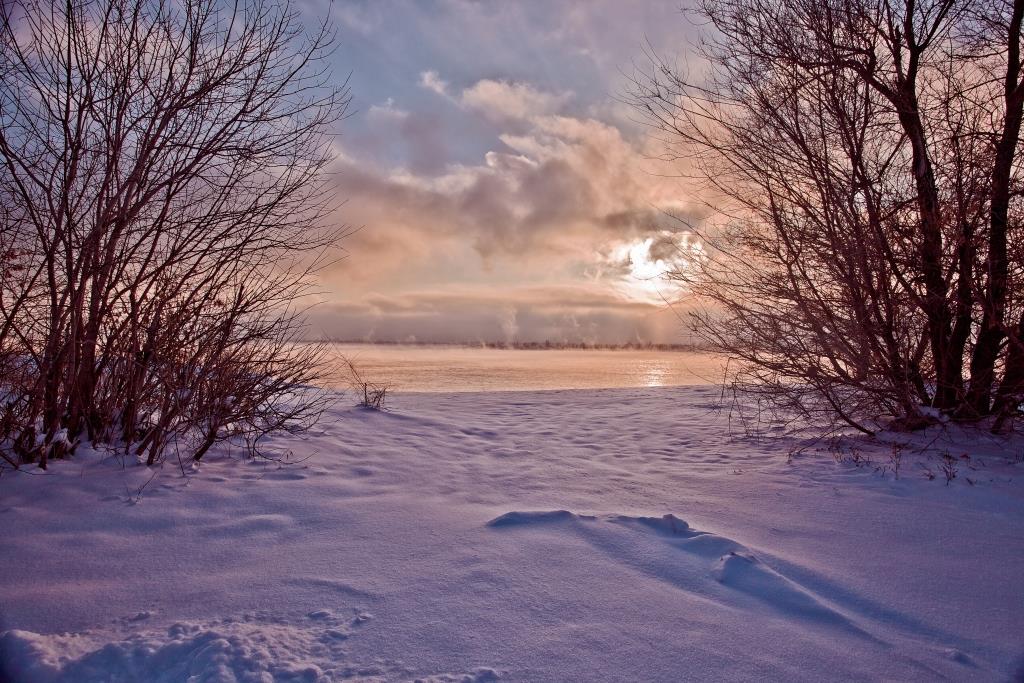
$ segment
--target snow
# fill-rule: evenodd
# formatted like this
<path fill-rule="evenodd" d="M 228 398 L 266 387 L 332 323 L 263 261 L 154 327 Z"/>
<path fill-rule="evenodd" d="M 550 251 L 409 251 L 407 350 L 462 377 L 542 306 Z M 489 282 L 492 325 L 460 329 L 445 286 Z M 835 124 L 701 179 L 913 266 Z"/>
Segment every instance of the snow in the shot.
<path fill-rule="evenodd" d="M 923 434 L 886 437 L 906 441 L 897 480 L 890 465 L 891 444 L 856 438 L 837 457 L 827 445 L 748 437 L 721 411 L 716 387 L 459 394 L 397 394 L 388 412 L 356 408 L 344 397 L 307 436 L 277 436 L 266 450 L 279 461 L 249 460 L 223 448 L 194 470 L 171 461 L 158 471 L 85 449 L 72 460 L 0 477 L 0 660 L 13 681 L 409 681 L 948 680 L 1006 681 L 1021 675 L 1024 653 L 1024 441 L 935 427 Z M 947 484 L 941 467 L 955 461 L 958 476 Z"/>

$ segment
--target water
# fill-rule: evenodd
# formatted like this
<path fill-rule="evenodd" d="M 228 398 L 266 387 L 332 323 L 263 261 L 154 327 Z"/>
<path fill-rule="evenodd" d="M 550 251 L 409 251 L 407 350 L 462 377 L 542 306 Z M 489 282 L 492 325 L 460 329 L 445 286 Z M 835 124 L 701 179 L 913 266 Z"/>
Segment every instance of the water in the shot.
<path fill-rule="evenodd" d="M 644 387 L 714 384 L 722 380 L 724 363 L 720 357 L 708 353 L 673 351 L 551 349 L 547 350 L 524 350 L 453 346 L 380 345 L 366 344 L 335 344 L 332 349 L 338 354 L 353 361 L 365 381 L 389 385 L 392 391 L 425 392 L 457 392 Z M 346 389 L 350 384 L 347 372 L 339 372 L 333 380 L 334 385 Z"/>

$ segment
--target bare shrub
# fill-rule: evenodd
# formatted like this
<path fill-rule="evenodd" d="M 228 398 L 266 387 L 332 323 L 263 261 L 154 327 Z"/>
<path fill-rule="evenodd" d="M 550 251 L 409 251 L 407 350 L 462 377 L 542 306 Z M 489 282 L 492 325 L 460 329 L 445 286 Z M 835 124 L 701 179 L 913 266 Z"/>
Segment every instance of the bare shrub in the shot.
<path fill-rule="evenodd" d="M 945 483 L 947 486 L 956 478 L 958 471 L 958 465 L 956 457 L 948 453 L 943 453 L 940 465 L 940 470 L 943 474 L 945 478 Z"/>
<path fill-rule="evenodd" d="M 358 405 L 362 407 L 377 410 L 386 410 L 388 393 L 391 389 L 391 384 L 366 381 L 355 363 L 350 359 L 344 358 L 343 361 L 345 365 L 348 377 L 348 381 L 352 389 L 360 399 Z"/>
<path fill-rule="evenodd" d="M 308 34 L 292 6 L 268 0 L 232 4 L 209 0 L 102 0 L 64 4 L 31 0 L 4 4 L 0 18 L 0 270 L 0 366 L 5 403 L 0 414 L 0 451 L 7 463 L 39 462 L 65 454 L 80 439 L 121 444 L 154 464 L 171 444 L 186 444 L 197 461 L 215 442 L 236 437 L 251 442 L 269 431 L 301 428 L 319 415 L 324 395 L 311 387 L 320 378 L 322 349 L 300 343 L 302 310 L 313 293 L 314 275 L 341 234 L 324 220 L 335 206 L 324 171 L 332 157 L 329 134 L 348 104 L 347 89 L 329 86 L 324 61 L 333 39 L 326 25 Z"/>
<path fill-rule="evenodd" d="M 913 430 L 946 418 L 977 420 L 993 416 L 997 428 L 1018 412 L 1024 389 L 1024 208 L 1019 158 L 1024 86 L 1020 47 L 1024 2 L 929 0 L 909 4 L 863 0 L 768 2 L 760 0 L 702 0 L 697 11 L 711 26 L 700 51 L 710 67 L 696 76 L 653 56 L 651 72 L 637 76 L 631 99 L 658 133 L 666 158 L 682 161 L 720 217 L 698 231 L 703 248 L 675 273 L 707 306 L 693 317 L 696 331 L 710 346 L 738 361 L 735 387 L 778 412 L 776 417 L 850 426 L 869 434 L 884 426 Z"/>
<path fill-rule="evenodd" d="M 902 459 L 904 446 L 901 444 L 893 443 L 891 452 L 889 458 L 889 463 L 895 479 L 899 480 L 899 475 Z"/>

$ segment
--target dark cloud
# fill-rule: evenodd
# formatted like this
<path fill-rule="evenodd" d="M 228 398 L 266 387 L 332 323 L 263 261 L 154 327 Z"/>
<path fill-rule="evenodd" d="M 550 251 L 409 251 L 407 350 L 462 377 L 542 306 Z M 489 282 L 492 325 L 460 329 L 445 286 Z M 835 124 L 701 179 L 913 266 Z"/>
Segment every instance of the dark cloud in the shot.
<path fill-rule="evenodd" d="M 618 343 L 679 340 L 677 312 L 651 304 L 627 301 L 610 293 L 570 287 L 553 287 L 506 291 L 425 292 L 392 296 L 372 296 L 358 302 L 329 304 L 315 310 L 311 319 L 311 330 L 319 337 L 346 341 L 507 342 Z"/>

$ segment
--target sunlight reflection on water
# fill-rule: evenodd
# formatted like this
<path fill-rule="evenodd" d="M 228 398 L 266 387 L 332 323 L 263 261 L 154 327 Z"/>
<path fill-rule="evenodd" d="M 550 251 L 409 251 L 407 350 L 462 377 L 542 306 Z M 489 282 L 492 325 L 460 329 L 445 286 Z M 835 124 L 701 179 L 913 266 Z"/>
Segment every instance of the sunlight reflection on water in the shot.
<path fill-rule="evenodd" d="M 533 390 L 673 386 L 714 384 L 721 381 L 724 363 L 719 356 L 706 353 L 675 351 L 607 350 L 519 350 L 448 346 L 381 345 L 366 344 L 337 344 L 332 347 L 336 353 L 353 361 L 366 381 L 390 384 L 394 391 L 436 392 Z M 338 373 L 333 384 L 341 388 L 347 387 L 346 374 Z"/>
<path fill-rule="evenodd" d="M 650 365 L 646 370 L 643 382 L 643 386 L 655 387 L 665 385 L 666 368 L 660 363 Z"/>

